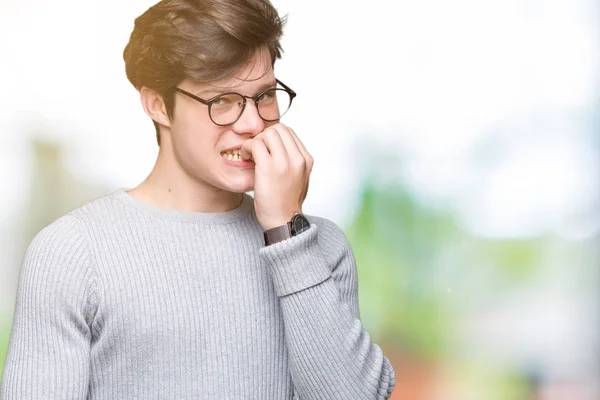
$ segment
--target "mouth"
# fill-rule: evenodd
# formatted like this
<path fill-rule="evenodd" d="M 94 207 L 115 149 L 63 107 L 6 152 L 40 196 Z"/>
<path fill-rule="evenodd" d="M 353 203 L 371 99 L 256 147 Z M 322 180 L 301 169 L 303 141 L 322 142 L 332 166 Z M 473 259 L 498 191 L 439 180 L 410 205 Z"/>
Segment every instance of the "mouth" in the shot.
<path fill-rule="evenodd" d="M 231 149 L 227 150 L 221 152 L 221 156 L 226 159 L 230 161 L 236 161 L 253 162 L 253 160 L 251 156 L 249 160 L 243 160 L 241 156 L 241 153 L 239 148 L 235 149 Z"/>

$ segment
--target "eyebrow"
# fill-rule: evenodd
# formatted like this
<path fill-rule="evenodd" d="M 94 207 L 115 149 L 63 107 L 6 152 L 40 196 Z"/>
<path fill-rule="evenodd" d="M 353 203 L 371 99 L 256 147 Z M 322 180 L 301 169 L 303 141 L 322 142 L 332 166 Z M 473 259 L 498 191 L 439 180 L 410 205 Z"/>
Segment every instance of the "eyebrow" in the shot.
<path fill-rule="evenodd" d="M 232 88 L 224 88 L 220 89 L 215 88 L 211 89 L 206 89 L 196 93 L 194 93 L 198 96 L 209 94 L 214 94 L 215 96 L 220 94 L 227 93 L 238 93 Z M 276 80 L 272 81 L 273 82 L 263 84 L 258 87 L 257 94 L 263 91 L 272 88 L 276 88 L 277 84 Z"/>

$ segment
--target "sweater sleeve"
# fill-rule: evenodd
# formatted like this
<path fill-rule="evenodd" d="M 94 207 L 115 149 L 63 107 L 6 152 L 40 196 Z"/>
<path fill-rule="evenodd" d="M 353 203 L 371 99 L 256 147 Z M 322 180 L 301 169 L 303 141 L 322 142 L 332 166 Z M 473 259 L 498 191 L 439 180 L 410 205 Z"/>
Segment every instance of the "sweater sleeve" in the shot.
<path fill-rule="evenodd" d="M 394 369 L 378 345 L 372 342 L 369 333 L 363 329 L 359 314 L 357 269 L 352 249 L 343 232 L 335 223 L 323 218 L 311 220 L 311 227 L 306 231 L 294 237 L 260 249 L 260 253 L 269 266 L 275 289 L 280 301 L 284 321 L 286 341 L 290 358 L 290 370 L 298 398 L 302 400 L 319 399 L 386 399 L 390 397 L 396 382 Z"/>
<path fill-rule="evenodd" d="M 96 298 L 90 260 L 80 228 L 79 221 L 70 215 L 66 215 L 53 222 L 38 233 L 29 245 L 25 254 L 19 276 L 13 323 L 0 392 L 0 400 L 55 399 L 85 399 L 88 391 L 91 332 L 90 327 L 96 307 Z"/>

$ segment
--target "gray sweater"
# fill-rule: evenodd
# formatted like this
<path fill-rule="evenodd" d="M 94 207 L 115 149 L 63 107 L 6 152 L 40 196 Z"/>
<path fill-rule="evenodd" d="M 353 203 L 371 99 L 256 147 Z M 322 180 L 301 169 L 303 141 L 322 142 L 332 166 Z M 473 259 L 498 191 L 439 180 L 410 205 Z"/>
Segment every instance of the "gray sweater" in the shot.
<path fill-rule="evenodd" d="M 53 222 L 37 234 L 28 247 L 20 273 L 13 324 L 0 394 L 0 400 L 62 399 L 388 399 L 395 385 L 395 372 L 379 346 L 361 326 L 357 296 L 357 269 L 351 248 L 342 230 L 330 220 L 308 215 L 312 228 L 294 237 L 265 248 L 262 229 L 256 218 L 252 197 L 246 193 L 241 207 L 222 213 L 202 213 L 158 208 L 137 200 L 122 189 L 88 203 Z"/>

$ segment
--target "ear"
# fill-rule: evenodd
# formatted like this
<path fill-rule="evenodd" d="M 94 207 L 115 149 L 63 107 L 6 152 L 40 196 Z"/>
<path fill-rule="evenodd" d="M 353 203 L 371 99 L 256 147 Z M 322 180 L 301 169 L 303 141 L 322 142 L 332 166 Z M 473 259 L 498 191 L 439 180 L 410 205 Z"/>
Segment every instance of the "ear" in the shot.
<path fill-rule="evenodd" d="M 167 114 L 166 109 L 163 98 L 156 91 L 145 86 L 143 86 L 140 91 L 140 96 L 142 105 L 146 114 L 159 124 L 170 128 L 171 123 L 169 119 Z"/>

